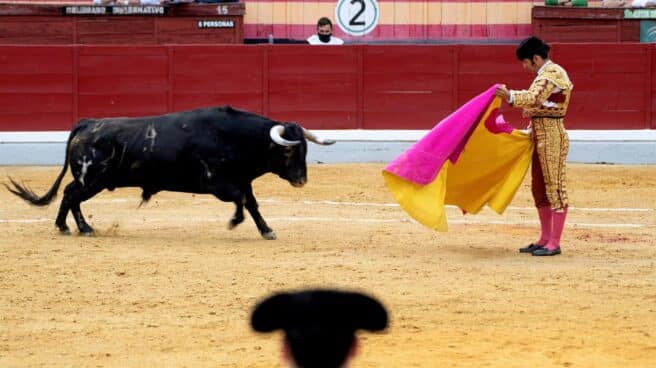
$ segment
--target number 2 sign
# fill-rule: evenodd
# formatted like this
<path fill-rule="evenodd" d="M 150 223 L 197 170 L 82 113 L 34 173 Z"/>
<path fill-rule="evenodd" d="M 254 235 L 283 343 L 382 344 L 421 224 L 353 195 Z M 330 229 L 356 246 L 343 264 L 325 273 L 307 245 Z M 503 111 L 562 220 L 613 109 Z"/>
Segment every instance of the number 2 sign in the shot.
<path fill-rule="evenodd" d="M 371 32 L 377 25 L 379 17 L 379 8 L 376 0 L 339 0 L 335 9 L 335 15 L 338 24 L 343 31 L 348 34 L 354 36 L 362 36 Z"/>

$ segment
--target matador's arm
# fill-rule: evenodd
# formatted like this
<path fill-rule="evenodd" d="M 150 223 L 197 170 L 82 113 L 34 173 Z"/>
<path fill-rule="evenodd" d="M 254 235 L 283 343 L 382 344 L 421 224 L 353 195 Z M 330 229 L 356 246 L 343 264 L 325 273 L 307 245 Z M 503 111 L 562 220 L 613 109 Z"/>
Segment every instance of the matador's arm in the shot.
<path fill-rule="evenodd" d="M 536 79 L 531 85 L 528 90 L 510 90 L 510 102 L 514 107 L 523 108 L 539 108 L 558 87 L 547 79 Z"/>

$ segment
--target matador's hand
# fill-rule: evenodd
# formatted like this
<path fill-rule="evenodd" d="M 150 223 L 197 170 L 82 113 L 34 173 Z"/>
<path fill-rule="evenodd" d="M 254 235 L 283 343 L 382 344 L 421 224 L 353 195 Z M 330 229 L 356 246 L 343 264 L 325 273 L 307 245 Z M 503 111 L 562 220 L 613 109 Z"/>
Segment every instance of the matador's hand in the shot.
<path fill-rule="evenodd" d="M 496 89 L 494 93 L 494 95 L 500 97 L 505 101 L 507 101 L 510 95 L 510 93 L 508 89 L 507 89 L 505 85 L 499 85 Z"/>

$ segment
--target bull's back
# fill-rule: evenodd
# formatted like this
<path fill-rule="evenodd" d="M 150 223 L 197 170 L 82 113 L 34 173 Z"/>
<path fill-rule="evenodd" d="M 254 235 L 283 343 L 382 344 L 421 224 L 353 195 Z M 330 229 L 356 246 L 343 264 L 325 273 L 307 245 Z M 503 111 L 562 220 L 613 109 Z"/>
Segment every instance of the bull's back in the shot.
<path fill-rule="evenodd" d="M 111 187 L 132 186 L 150 187 L 154 190 L 168 190 L 198 192 L 212 181 L 232 176 L 232 171 L 239 170 L 239 161 L 249 157 L 256 157 L 249 152 L 268 138 L 268 130 L 274 123 L 257 115 L 224 108 L 211 108 L 148 117 L 124 118 L 85 119 L 76 126 L 76 135 L 71 148 L 71 161 L 74 176 L 78 179 L 84 171 L 88 176 L 104 174 L 111 183 Z"/>

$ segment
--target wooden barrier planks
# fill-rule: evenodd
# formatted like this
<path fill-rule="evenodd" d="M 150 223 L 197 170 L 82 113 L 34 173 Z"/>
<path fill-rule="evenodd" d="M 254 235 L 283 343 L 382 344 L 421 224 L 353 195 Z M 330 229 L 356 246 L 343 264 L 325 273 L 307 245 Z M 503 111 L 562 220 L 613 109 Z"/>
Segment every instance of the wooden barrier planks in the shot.
<path fill-rule="evenodd" d="M 0 130 L 66 130 L 82 117 L 131 116 L 150 115 L 216 105 L 230 105 L 286 121 L 296 121 L 315 129 L 428 129 L 468 100 L 496 83 L 505 83 L 513 89 L 528 88 L 533 76 L 514 58 L 514 45 L 358 45 L 334 47 L 316 47 L 305 45 L 237 45 L 205 46 L 193 45 L 94 46 L 0 45 Z M 656 91 L 656 46 L 649 44 L 603 44 L 553 44 L 552 58 L 566 68 L 575 86 L 566 126 L 571 129 L 655 129 Z M 524 128 L 528 122 L 514 109 L 504 106 L 502 111 L 513 125 Z"/>

